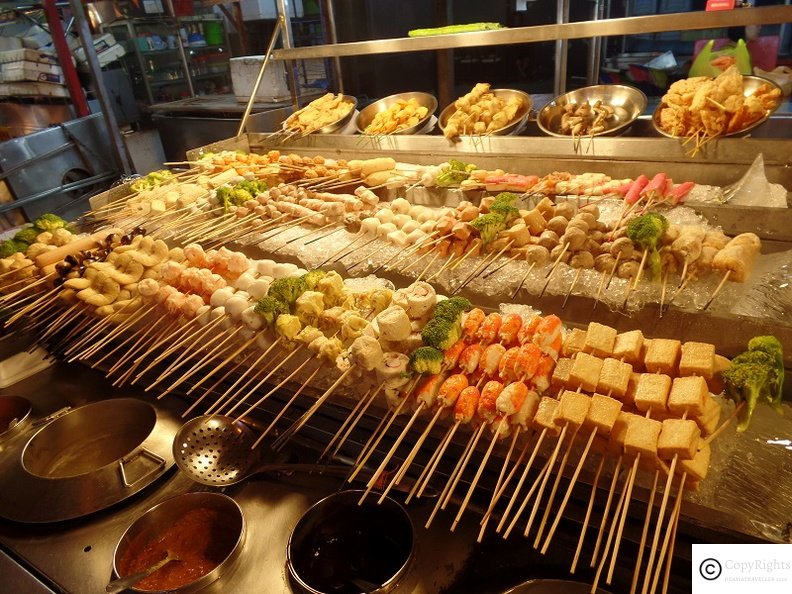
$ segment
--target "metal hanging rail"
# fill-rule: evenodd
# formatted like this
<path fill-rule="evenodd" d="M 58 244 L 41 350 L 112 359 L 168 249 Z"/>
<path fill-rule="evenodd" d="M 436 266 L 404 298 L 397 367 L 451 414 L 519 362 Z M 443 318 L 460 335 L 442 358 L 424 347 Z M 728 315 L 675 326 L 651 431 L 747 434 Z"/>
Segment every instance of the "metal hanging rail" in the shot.
<path fill-rule="evenodd" d="M 537 42 L 689 30 L 715 29 L 738 26 L 792 23 L 792 6 L 771 6 L 727 11 L 678 13 L 577 22 L 561 24 L 509 28 L 477 32 L 411 38 L 407 37 L 304 47 L 275 50 L 273 57 L 280 60 L 293 60 L 437 50 L 484 46 L 507 45 Z"/>

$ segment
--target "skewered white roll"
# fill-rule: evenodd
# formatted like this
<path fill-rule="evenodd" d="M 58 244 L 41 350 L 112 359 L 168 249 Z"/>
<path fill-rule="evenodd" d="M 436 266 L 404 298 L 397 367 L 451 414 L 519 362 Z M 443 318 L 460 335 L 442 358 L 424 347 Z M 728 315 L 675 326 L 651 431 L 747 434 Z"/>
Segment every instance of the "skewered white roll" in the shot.
<path fill-rule="evenodd" d="M 349 348 L 349 357 L 352 364 L 367 371 L 371 371 L 378 367 L 383 361 L 383 352 L 379 342 L 376 339 L 369 336 L 360 336 L 353 342 Z"/>
<path fill-rule="evenodd" d="M 386 208 L 382 208 L 376 212 L 375 217 L 382 223 L 391 223 L 395 216 L 395 212 L 390 209 Z"/>
<path fill-rule="evenodd" d="M 401 231 L 408 235 L 414 231 L 420 229 L 420 222 L 411 219 L 404 224 L 401 228 Z"/>
<path fill-rule="evenodd" d="M 379 383 L 385 382 L 384 388 L 397 388 L 405 384 L 409 381 L 409 377 L 407 373 L 407 367 L 410 359 L 407 355 L 393 351 L 383 353 L 383 361 L 375 369 L 377 380 Z"/>
<path fill-rule="evenodd" d="M 407 236 L 402 230 L 398 229 L 387 234 L 387 240 L 398 247 L 405 247 L 408 243 Z"/>
<path fill-rule="evenodd" d="M 376 319 L 380 335 L 386 340 L 391 341 L 399 341 L 407 339 L 410 335 L 411 330 L 409 318 L 405 310 L 396 305 L 388 308 L 377 315 Z"/>
<path fill-rule="evenodd" d="M 395 224 L 391 223 L 384 223 L 378 227 L 377 232 L 378 237 L 386 238 L 388 234 L 398 230 Z"/>
<path fill-rule="evenodd" d="M 263 326 L 264 322 L 262 316 L 255 312 L 255 306 L 249 306 L 242 312 L 240 317 L 243 324 L 248 328 L 252 330 L 258 330 Z"/>
<path fill-rule="evenodd" d="M 397 198 L 391 202 L 391 210 L 396 214 L 408 214 L 410 210 L 411 206 L 410 202 L 403 198 Z"/>
<path fill-rule="evenodd" d="M 430 284 L 422 281 L 418 281 L 406 288 L 405 292 L 408 304 L 408 308 L 409 316 L 414 319 L 423 318 L 431 313 L 436 302 L 436 292 Z"/>
<path fill-rule="evenodd" d="M 397 214 L 394 218 L 392 222 L 400 229 L 408 222 L 414 220 L 407 214 Z"/>
<path fill-rule="evenodd" d="M 374 217 L 367 217 L 361 221 L 360 231 L 365 234 L 377 234 L 378 227 L 383 223 L 378 218 Z"/>

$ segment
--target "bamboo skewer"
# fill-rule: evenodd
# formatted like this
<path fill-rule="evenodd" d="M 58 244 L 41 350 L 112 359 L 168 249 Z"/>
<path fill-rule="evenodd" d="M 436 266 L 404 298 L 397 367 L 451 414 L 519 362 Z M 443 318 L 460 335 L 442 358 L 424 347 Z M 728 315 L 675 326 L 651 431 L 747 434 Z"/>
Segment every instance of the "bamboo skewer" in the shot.
<path fill-rule="evenodd" d="M 656 469 L 654 475 L 653 484 L 651 489 L 643 526 L 640 542 L 638 546 L 638 553 L 635 567 L 631 584 L 630 594 L 635 594 L 641 569 L 643 555 L 653 510 L 654 501 L 656 493 L 659 476 L 659 469 Z"/>
<path fill-rule="evenodd" d="M 524 276 L 522 278 L 515 291 L 511 297 L 512 300 L 516 299 L 516 298 L 523 286 L 528 277 L 535 266 L 537 262 L 533 261 L 530 265 Z"/>
<path fill-rule="evenodd" d="M 729 278 L 731 274 L 732 270 L 727 270 L 718 285 L 709 299 L 703 307 L 701 311 L 707 310 L 721 290 Z"/>
<path fill-rule="evenodd" d="M 566 307 L 567 302 L 576 284 L 583 269 L 578 267 L 572 282 L 566 294 L 561 306 L 562 309 Z"/>
<path fill-rule="evenodd" d="M 630 284 L 623 301 L 622 305 L 622 309 L 626 308 L 628 302 L 631 295 L 636 289 L 641 278 L 646 262 L 648 255 L 648 249 L 645 249 L 642 256 L 637 273 L 632 283 Z"/>
<path fill-rule="evenodd" d="M 602 539 L 604 534 L 607 521 L 618 481 L 619 475 L 623 461 L 623 456 L 619 456 L 616 466 L 613 473 L 606 503 L 600 523 L 594 549 L 590 563 L 590 567 L 593 568 L 597 565 L 599 557 L 599 551 L 602 544 Z M 592 491 L 592 499 L 596 493 Z M 608 543 L 608 547 L 611 545 Z M 626 488 L 626 480 L 625 485 Z"/>
<path fill-rule="evenodd" d="M 511 477 L 514 477 L 512 472 L 506 478 L 506 483 L 504 479 L 509 462 L 510 462 L 522 427 L 518 424 L 513 431 L 511 442 L 501 467 L 490 504 L 490 507 L 493 508 L 497 501 L 496 496 L 500 491 L 501 487 L 506 484 Z M 490 516 L 486 515 L 480 522 L 481 527 L 476 542 L 481 543 L 489 521 Z M 512 468 L 516 469 L 516 465 Z"/>
<path fill-rule="evenodd" d="M 685 483 L 687 476 L 687 472 L 683 472 L 681 477 L 675 505 L 671 515 L 659 558 L 658 564 L 652 584 L 651 592 L 655 593 L 662 564 L 662 558 L 667 555 L 663 586 L 662 590 L 663 594 L 667 592 L 670 575 L 670 570 L 673 558 L 673 553 L 678 522 L 681 514 L 681 507 Z"/>
<path fill-rule="evenodd" d="M 517 497 L 521 490 L 538 453 L 542 443 L 547 433 L 547 428 L 543 428 L 538 436 L 530 457 L 523 468 L 523 472 L 504 512 L 499 523 L 496 528 L 496 532 L 500 533 L 507 521 L 509 514 L 517 499 Z M 524 447 L 520 457 L 522 460 L 531 442 L 527 442 Z M 490 508 L 485 515 L 485 518 L 491 514 L 495 506 L 491 504 Z M 512 527 L 516 522 L 517 518 L 522 512 L 523 507 L 518 512 L 512 524 Z M 515 472 L 519 465 L 519 460 L 514 468 Z M 529 497 L 524 498 L 526 504 Z M 505 484 L 502 490 L 505 491 Z"/>
<path fill-rule="evenodd" d="M 527 537 L 530 533 L 532 525 L 538 511 L 538 507 L 542 499 L 544 491 L 566 435 L 569 425 L 565 424 L 562 428 L 554 449 L 548 461 L 548 469 L 541 481 L 532 510 L 525 528 L 523 532 L 523 536 Z M 571 440 L 574 441 L 574 433 Z"/>
<path fill-rule="evenodd" d="M 510 535 L 523 511 L 533 496 L 534 491 L 539 487 L 540 483 L 550 472 L 550 460 L 548 459 L 543 466 L 540 471 L 528 492 L 525 496 L 522 503 L 516 513 L 514 517 L 502 536 L 506 540 Z M 501 524 L 505 524 L 508 516 L 504 515 L 501 520 Z M 515 494 L 512 499 L 516 499 L 516 494 Z"/>
<path fill-rule="evenodd" d="M 574 574 L 576 570 L 582 549 L 583 544 L 593 508 L 600 476 L 604 465 L 605 456 L 601 456 L 593 481 L 591 490 L 591 494 L 582 525 L 581 530 L 572 564 L 570 568 L 570 573 Z"/>
<path fill-rule="evenodd" d="M 342 424 L 325 447 L 318 458 L 319 461 L 323 460 L 330 451 L 334 444 L 339 441 L 342 433 L 346 436 L 345 430 L 353 428 L 356 422 L 353 420 L 359 418 L 361 410 L 365 413 L 369 405 L 373 400 L 380 388 L 375 389 L 370 388 L 356 403 L 349 415 L 347 415 Z M 328 457 L 328 461 L 332 460 L 337 449 Z M 384 384 L 381 382 L 380 387 Z"/>

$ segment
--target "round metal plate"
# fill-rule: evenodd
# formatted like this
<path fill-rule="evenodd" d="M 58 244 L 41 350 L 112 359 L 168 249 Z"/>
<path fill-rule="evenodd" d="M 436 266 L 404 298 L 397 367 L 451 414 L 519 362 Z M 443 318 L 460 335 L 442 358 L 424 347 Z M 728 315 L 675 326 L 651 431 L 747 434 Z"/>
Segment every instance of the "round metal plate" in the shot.
<path fill-rule="evenodd" d="M 780 87 L 772 80 L 757 76 L 749 75 L 743 75 L 743 93 L 745 97 L 750 96 L 758 90 L 762 85 L 766 84 L 780 91 Z M 752 130 L 765 122 L 777 109 L 780 104 L 780 100 L 773 109 L 766 110 L 765 115 L 747 126 L 739 130 L 730 133 L 718 135 L 717 137 L 737 137 L 745 135 Z M 685 136 L 675 136 L 665 131 L 660 125 L 660 111 L 668 105 L 662 101 L 655 110 L 652 117 L 652 122 L 655 129 L 658 133 L 669 138 L 685 138 Z"/>
<path fill-rule="evenodd" d="M 351 108 L 348 113 L 338 120 L 319 129 L 310 133 L 312 134 L 330 134 L 338 131 L 342 129 L 351 122 L 356 113 L 357 99 L 356 97 L 348 95 L 344 95 L 343 98 L 345 102 L 351 104 Z M 283 124 L 284 130 L 289 131 L 288 122 L 288 118 Z"/>
<path fill-rule="evenodd" d="M 508 89 L 496 89 L 490 91 L 497 97 L 506 100 L 516 96 L 522 99 L 522 106 L 518 111 L 514 119 L 508 124 L 501 128 L 485 134 L 498 136 L 515 134 L 522 128 L 531 112 L 533 103 L 531 98 L 528 94 L 518 90 Z M 438 126 L 444 131 L 447 123 L 452 114 L 456 111 L 455 103 L 450 103 L 441 113 L 438 119 Z M 463 136 L 472 136 L 470 135 L 460 135 Z"/>
<path fill-rule="evenodd" d="M 561 95 L 543 107 L 540 111 L 537 118 L 537 124 L 542 131 L 549 135 L 559 137 L 568 137 L 572 136 L 561 132 L 561 121 L 566 105 L 573 104 L 593 103 L 600 101 L 614 109 L 614 114 L 606 130 L 596 134 L 585 134 L 584 137 L 614 135 L 620 133 L 635 121 L 647 106 L 647 98 L 641 91 L 635 88 L 623 85 L 596 85 L 575 90 Z"/>
<path fill-rule="evenodd" d="M 419 133 L 424 129 L 436 110 L 438 105 L 435 97 L 431 94 L 420 92 L 405 92 L 386 97 L 372 103 L 360 111 L 356 119 L 357 130 L 362 134 L 366 134 L 365 129 L 372 121 L 376 114 L 388 110 L 392 105 L 396 104 L 400 101 L 408 101 L 414 98 L 419 105 L 427 108 L 427 115 L 423 118 L 415 125 L 392 132 L 393 135 L 409 135 Z"/>

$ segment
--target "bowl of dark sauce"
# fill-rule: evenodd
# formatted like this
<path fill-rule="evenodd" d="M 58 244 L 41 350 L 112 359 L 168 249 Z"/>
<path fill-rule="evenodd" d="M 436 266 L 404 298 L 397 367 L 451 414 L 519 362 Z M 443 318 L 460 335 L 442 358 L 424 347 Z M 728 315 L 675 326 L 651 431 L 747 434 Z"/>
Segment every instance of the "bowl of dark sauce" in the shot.
<path fill-rule="evenodd" d="M 414 533 L 412 523 L 405 509 L 390 497 L 377 504 L 377 497 L 368 497 L 362 505 L 357 505 L 363 492 L 354 490 L 336 493 L 318 502 L 303 515 L 292 532 L 287 547 L 287 567 L 296 590 L 313 594 L 383 594 L 394 589 L 407 573 L 414 554 Z"/>

